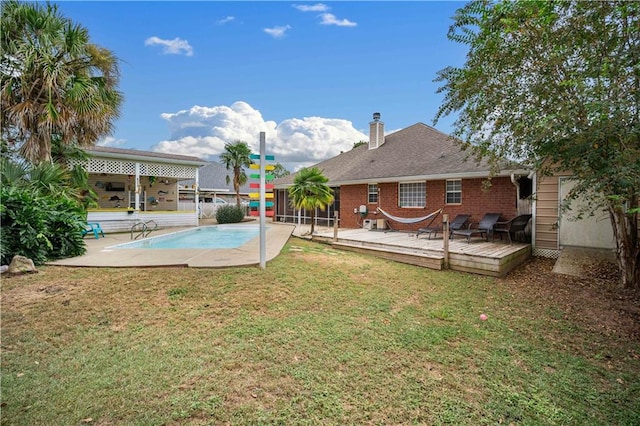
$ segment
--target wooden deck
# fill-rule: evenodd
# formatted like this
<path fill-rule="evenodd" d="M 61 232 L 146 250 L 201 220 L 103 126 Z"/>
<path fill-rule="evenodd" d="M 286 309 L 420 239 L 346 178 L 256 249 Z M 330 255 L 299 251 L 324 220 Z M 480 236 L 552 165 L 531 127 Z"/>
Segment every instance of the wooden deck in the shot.
<path fill-rule="evenodd" d="M 330 244 L 335 248 L 371 254 L 383 258 L 438 270 L 444 269 L 444 243 L 442 238 L 428 240 L 424 234 L 417 238 L 415 233 L 384 231 L 371 231 L 363 229 L 340 229 L 338 233 L 338 240 L 334 241 L 333 230 L 324 230 L 314 235 L 312 240 Z M 531 248 L 530 244 L 520 243 L 509 244 L 500 240 L 486 242 L 480 238 L 472 238 L 469 244 L 464 238 L 449 240 L 449 269 L 493 276 L 503 276 L 528 259 L 531 255 Z"/>

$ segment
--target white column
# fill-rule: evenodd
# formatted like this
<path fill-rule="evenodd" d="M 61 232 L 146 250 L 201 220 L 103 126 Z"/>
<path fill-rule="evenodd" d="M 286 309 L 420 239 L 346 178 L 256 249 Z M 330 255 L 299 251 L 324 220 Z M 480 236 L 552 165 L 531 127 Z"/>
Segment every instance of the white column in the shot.
<path fill-rule="evenodd" d="M 266 267 L 266 174 L 265 170 L 266 162 L 265 154 L 266 136 L 266 132 L 260 132 L 260 202 L 259 206 L 260 230 L 260 267 L 264 270 Z"/>
<path fill-rule="evenodd" d="M 200 210 L 201 207 L 199 203 L 199 168 L 196 168 L 195 177 L 195 187 L 194 198 L 196 210 L 196 219 L 198 226 L 199 224 L 199 219 L 202 213 Z"/>
<path fill-rule="evenodd" d="M 134 182 L 135 186 L 135 192 L 134 209 L 139 211 L 140 207 L 140 194 L 141 190 L 140 181 L 140 163 L 136 162 L 135 165 L 135 178 Z"/>

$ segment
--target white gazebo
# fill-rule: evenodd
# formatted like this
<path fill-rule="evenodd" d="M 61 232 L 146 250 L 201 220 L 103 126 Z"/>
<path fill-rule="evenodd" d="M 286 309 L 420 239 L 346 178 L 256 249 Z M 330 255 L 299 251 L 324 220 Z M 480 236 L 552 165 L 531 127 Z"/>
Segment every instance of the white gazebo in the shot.
<path fill-rule="evenodd" d="M 89 174 L 89 183 L 98 196 L 98 207 L 88 210 L 88 222 L 99 222 L 104 232 L 124 232 L 141 223 L 153 223 L 156 227 L 198 226 L 198 195 L 199 168 L 208 163 L 196 157 L 105 147 L 94 147 L 85 151 L 91 157 L 86 161 L 71 161 L 70 166 L 82 165 Z M 188 179 L 194 179 L 192 208 L 185 208 L 185 204 L 181 203 L 178 182 Z"/>

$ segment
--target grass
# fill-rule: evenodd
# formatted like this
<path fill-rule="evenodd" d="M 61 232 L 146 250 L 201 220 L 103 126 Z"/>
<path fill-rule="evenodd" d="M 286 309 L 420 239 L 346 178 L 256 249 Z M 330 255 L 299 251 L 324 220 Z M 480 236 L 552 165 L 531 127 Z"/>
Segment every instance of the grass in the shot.
<path fill-rule="evenodd" d="M 265 271 L 256 268 L 210 269 L 103 269 L 44 267 L 39 274 L 2 279 L 2 425 L 133 424 L 137 425 L 274 424 L 491 424 L 554 425 L 640 424 L 640 341 L 589 326 L 552 299 L 543 304 L 525 292 L 514 293 L 509 281 L 452 272 L 437 272 L 340 251 L 301 240 L 292 240 Z M 483 312 L 490 318 L 483 322 L 477 318 Z"/>

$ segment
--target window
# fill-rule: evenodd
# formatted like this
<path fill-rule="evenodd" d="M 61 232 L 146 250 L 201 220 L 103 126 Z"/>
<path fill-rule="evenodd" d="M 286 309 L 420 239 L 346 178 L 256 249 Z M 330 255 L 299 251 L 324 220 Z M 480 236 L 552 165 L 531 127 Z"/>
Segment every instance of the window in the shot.
<path fill-rule="evenodd" d="M 426 182 L 417 182 L 415 183 L 399 183 L 399 207 L 426 207 Z"/>
<path fill-rule="evenodd" d="M 369 184 L 368 187 L 368 203 L 374 204 L 378 203 L 378 185 L 376 184 Z"/>
<path fill-rule="evenodd" d="M 462 191 L 461 186 L 461 180 L 446 180 L 446 204 L 460 204 L 461 202 Z"/>
<path fill-rule="evenodd" d="M 520 199 L 526 199 L 532 196 L 532 180 L 525 176 L 523 176 L 518 179 L 519 187 L 519 195 Z"/>

